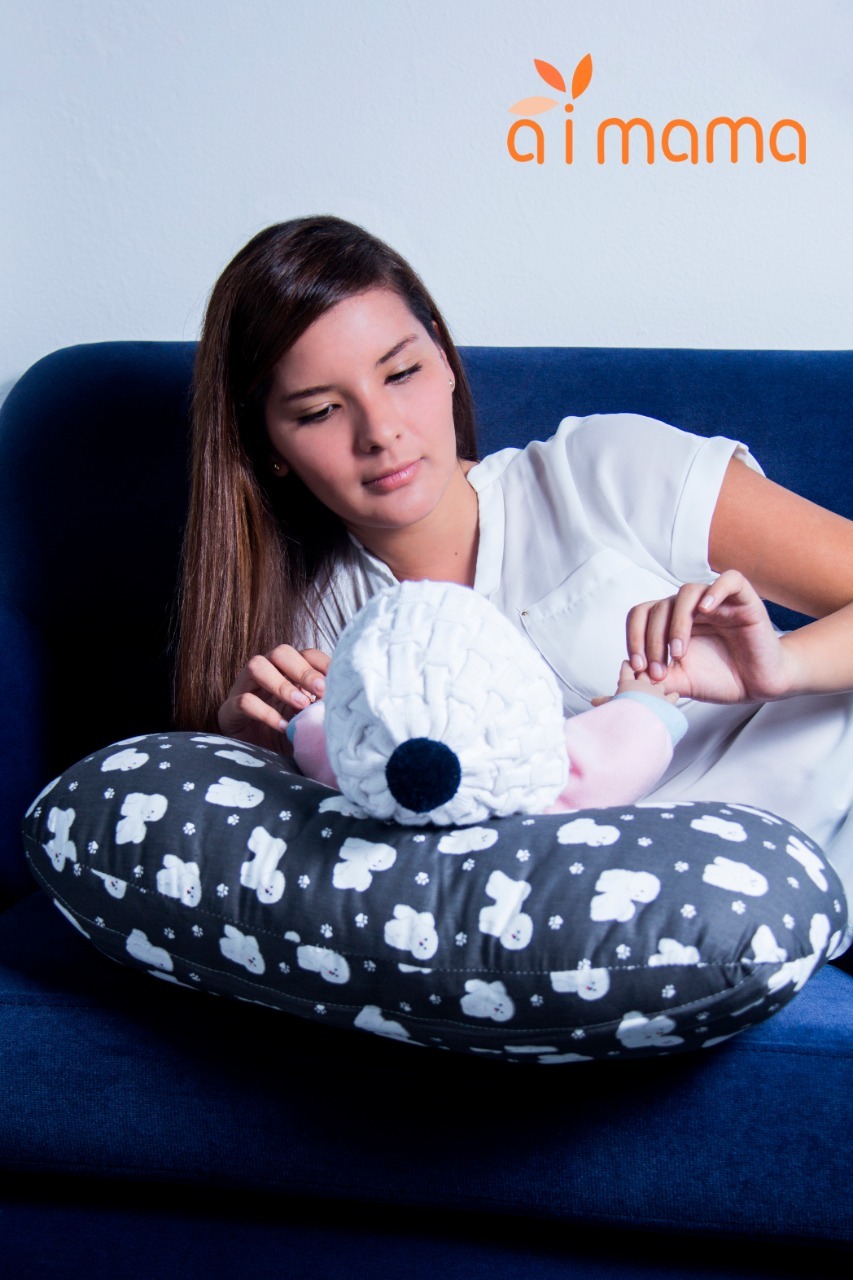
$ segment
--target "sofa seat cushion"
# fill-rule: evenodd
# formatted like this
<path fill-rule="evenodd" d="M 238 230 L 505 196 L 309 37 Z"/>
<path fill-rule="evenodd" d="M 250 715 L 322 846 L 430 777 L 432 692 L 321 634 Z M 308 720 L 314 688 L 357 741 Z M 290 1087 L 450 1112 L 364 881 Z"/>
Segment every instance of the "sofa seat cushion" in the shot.
<path fill-rule="evenodd" d="M 633 1062 L 612 1062 L 531 1074 L 500 1062 L 412 1049 L 392 1041 L 346 1032 L 251 1005 L 192 993 L 110 963 L 69 927 L 46 897 L 37 892 L 0 916 L 0 1071 L 9 1103 L 0 1110 L 0 1168 L 185 1183 L 331 1199 L 524 1215 L 587 1225 L 641 1223 L 659 1229 L 840 1242 L 853 1240 L 846 1143 L 832 1139 L 853 1129 L 853 978 L 828 965 L 775 1017 L 707 1053 Z"/>

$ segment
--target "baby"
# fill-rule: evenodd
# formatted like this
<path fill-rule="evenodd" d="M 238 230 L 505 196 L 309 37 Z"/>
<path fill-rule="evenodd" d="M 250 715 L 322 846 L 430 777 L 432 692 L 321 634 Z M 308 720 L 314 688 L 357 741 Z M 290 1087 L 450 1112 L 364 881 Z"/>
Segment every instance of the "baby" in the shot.
<path fill-rule="evenodd" d="M 683 713 L 647 678 L 623 663 L 616 695 L 588 711 L 565 720 L 556 680 L 544 660 L 487 600 L 466 588 L 445 582 L 403 583 L 372 598 L 343 631 L 328 671 L 326 697 L 294 717 L 287 731 L 301 772 L 340 791 L 364 813 L 408 824 L 464 824 L 514 812 L 541 813 L 633 803 L 651 791 L 670 763 L 674 747 L 688 727 Z"/>

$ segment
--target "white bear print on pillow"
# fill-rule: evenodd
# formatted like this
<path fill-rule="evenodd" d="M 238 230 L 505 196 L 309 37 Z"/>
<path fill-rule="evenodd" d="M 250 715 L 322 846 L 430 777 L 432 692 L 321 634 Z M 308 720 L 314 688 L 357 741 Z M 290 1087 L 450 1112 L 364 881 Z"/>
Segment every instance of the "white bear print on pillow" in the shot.
<path fill-rule="evenodd" d="M 157 891 L 166 896 L 177 899 L 190 908 L 197 906 L 201 899 L 202 889 L 198 864 L 194 862 L 186 862 L 176 855 L 166 854 L 163 859 L 164 866 L 157 874 L 156 879 Z"/>
<path fill-rule="evenodd" d="M 811 850 L 796 836 L 791 836 L 786 845 L 786 853 L 798 862 L 815 885 L 825 893 L 828 888 L 828 882 L 824 873 L 824 864 L 818 856 Z"/>
<path fill-rule="evenodd" d="M 373 882 L 373 873 L 386 870 L 394 865 L 397 855 L 395 849 L 386 844 L 371 842 L 355 837 L 348 837 L 339 850 L 340 861 L 335 864 L 333 872 L 333 886 L 341 891 L 350 889 L 365 892 Z"/>
<path fill-rule="evenodd" d="M 809 937 L 812 953 L 804 957 L 784 963 L 768 980 L 768 991 L 775 992 L 793 981 L 795 991 L 799 991 L 811 975 L 818 963 L 827 952 L 831 928 L 828 918 L 822 914 L 814 914 L 811 920 Z"/>
<path fill-rule="evenodd" d="M 264 793 L 243 781 L 233 779 L 226 776 L 219 778 L 218 782 L 210 785 L 204 799 L 209 803 L 231 808 L 249 809 L 255 807 L 261 803 L 264 798 Z"/>
<path fill-rule="evenodd" d="M 447 854 L 460 855 L 484 851 L 494 845 L 498 839 L 498 831 L 481 827 L 474 826 L 466 828 L 453 830 L 440 838 L 438 845 L 439 852 Z"/>
<path fill-rule="evenodd" d="M 505 1022 L 514 1018 L 515 1006 L 503 983 L 499 981 L 489 982 L 478 979 L 472 979 L 465 982 L 466 995 L 461 998 L 461 1006 L 464 1013 L 469 1017 L 490 1019 L 498 1022 Z"/>
<path fill-rule="evenodd" d="M 587 967 L 582 967 L 575 970 L 557 971 L 550 973 L 551 986 L 555 992 L 576 994 L 583 1000 L 590 1001 L 603 998 L 610 989 L 610 976 L 606 969 Z"/>
<path fill-rule="evenodd" d="M 263 760 L 251 755 L 244 751 L 236 749 L 224 749 L 214 752 L 216 756 L 230 760 L 245 767 L 256 768 L 263 768 L 265 763 Z"/>
<path fill-rule="evenodd" d="M 297 948 L 297 961 L 300 967 L 305 970 L 318 973 L 325 981 L 335 984 L 343 984 L 348 982 L 350 978 L 350 968 L 346 959 L 341 955 L 324 947 L 308 945 L 302 945 Z"/>
<path fill-rule="evenodd" d="M 252 860 L 243 862 L 241 866 L 240 884 L 255 891 L 261 904 L 273 904 L 281 900 L 285 889 L 285 876 L 278 868 L 278 864 L 288 847 L 283 839 L 274 837 L 261 826 L 257 826 L 253 830 L 247 842 L 248 848 L 254 855 Z"/>
<path fill-rule="evenodd" d="M 398 1022 L 389 1019 L 385 1019 L 379 1007 L 374 1005 L 368 1005 L 361 1010 L 354 1020 L 354 1026 L 366 1031 L 379 1035 L 401 1040 L 410 1041 L 409 1032 Z"/>
<path fill-rule="evenodd" d="M 486 894 L 494 900 L 494 905 L 483 908 L 479 914 L 479 928 L 481 932 L 498 937 L 505 948 L 512 950 L 522 949 L 530 943 L 533 933 L 533 922 L 530 916 L 519 909 L 531 892 L 531 885 L 524 881 L 514 881 L 497 869 L 490 876 L 486 886 Z"/>
<path fill-rule="evenodd" d="M 234 926 L 226 924 L 224 928 L 224 935 L 219 941 L 219 947 L 223 956 L 234 963 L 243 966 L 251 973 L 260 975 L 265 972 L 265 963 L 258 946 L 257 939 L 253 936 L 244 934 Z"/>
<path fill-rule="evenodd" d="M 732 842 L 741 842 L 747 839 L 746 831 L 740 823 L 730 821 L 718 816 L 705 815 L 691 821 L 691 829 L 713 835 Z"/>
<path fill-rule="evenodd" d="M 150 757 L 147 753 L 137 751 L 131 748 L 127 748 L 106 758 L 101 765 L 101 772 L 118 771 L 127 772 L 141 767 L 149 761 Z"/>
<path fill-rule="evenodd" d="M 704 866 L 703 881 L 710 885 L 739 894 L 756 897 L 763 896 L 768 892 L 769 886 L 766 877 L 745 863 L 731 860 L 723 856 L 716 856 L 712 864 Z"/>
<path fill-rule="evenodd" d="M 620 837 L 619 829 L 611 825 L 598 823 L 592 818 L 585 817 L 575 819 L 562 825 L 557 831 L 557 840 L 562 845 L 585 845 L 591 847 L 606 847 L 616 842 Z"/>
<path fill-rule="evenodd" d="M 754 934 L 751 942 L 756 964 L 781 964 L 787 960 L 787 950 L 779 945 L 770 927 L 766 925 L 761 925 Z"/>
<path fill-rule="evenodd" d="M 616 1032 L 618 1038 L 627 1049 L 672 1047 L 683 1043 L 683 1038 L 670 1034 L 676 1026 L 675 1022 L 665 1015 L 659 1015 L 650 1019 L 638 1011 L 632 1011 L 624 1015 Z"/>
<path fill-rule="evenodd" d="M 122 817 L 116 825 L 115 844 L 140 844 L 145 840 L 147 823 L 161 820 L 167 811 L 168 803 L 166 797 L 160 794 L 147 795 L 140 793 L 130 793 L 123 802 L 120 810 Z"/>
<path fill-rule="evenodd" d="M 141 962 L 154 968 L 170 972 L 174 967 L 172 959 L 166 950 L 155 945 L 150 942 L 146 933 L 138 928 L 134 928 L 126 940 L 126 949 L 128 953 Z"/>
<path fill-rule="evenodd" d="M 657 952 L 650 956 L 647 963 L 650 967 L 676 965 L 691 966 L 700 964 L 700 954 L 697 948 L 691 945 L 685 945 L 672 938 L 662 937 L 658 943 Z"/>
<path fill-rule="evenodd" d="M 661 886 L 658 878 L 649 872 L 636 872 L 616 868 L 603 871 L 596 883 L 597 896 L 593 898 L 590 907 L 590 918 L 597 922 L 616 921 L 624 923 L 634 918 L 637 905 L 645 905 L 657 898 Z"/>
<path fill-rule="evenodd" d="M 116 899 L 124 899 L 128 886 L 127 882 L 115 876 L 95 870 L 93 870 L 93 874 L 102 880 L 107 893 L 112 897 Z"/>
<path fill-rule="evenodd" d="M 419 960 L 427 960 L 434 956 L 438 948 L 439 941 L 433 915 L 428 912 L 419 912 L 407 905 L 399 904 L 394 907 L 394 918 L 386 923 L 384 929 L 384 939 L 387 944 L 400 950 L 409 951 Z"/>
<path fill-rule="evenodd" d="M 75 842 L 70 839 L 70 829 L 75 819 L 75 810 L 71 808 L 64 810 L 55 807 L 50 810 L 47 820 L 48 829 L 53 833 L 53 838 L 42 846 L 51 860 L 56 870 L 61 872 L 64 868 L 66 861 L 77 862 L 77 855 Z"/>

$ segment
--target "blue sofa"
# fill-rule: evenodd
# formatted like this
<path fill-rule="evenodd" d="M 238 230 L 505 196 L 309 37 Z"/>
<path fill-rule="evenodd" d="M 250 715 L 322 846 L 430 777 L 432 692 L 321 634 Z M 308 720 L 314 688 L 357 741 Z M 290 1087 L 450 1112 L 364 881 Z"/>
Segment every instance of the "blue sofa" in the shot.
<path fill-rule="evenodd" d="M 23 810 L 46 781 L 94 747 L 169 725 L 169 649 L 177 551 L 186 500 L 185 440 L 192 343 L 107 343 L 68 348 L 39 361 L 12 390 L 0 413 L 0 553 L 3 733 L 0 778 L 0 1268 L 10 1277 L 231 1277 L 238 1267 L 267 1277 L 369 1276 L 396 1269 L 408 1276 L 640 1278 L 826 1275 L 853 1246 L 846 1148 L 853 1134 L 853 980 L 847 959 L 826 967 L 774 1018 L 706 1055 L 540 1071 L 427 1052 L 172 988 L 107 962 L 34 889 L 22 856 L 19 829 Z M 771 477 L 851 517 L 853 353 L 471 348 L 463 352 L 478 406 L 482 452 L 548 435 L 566 413 L 632 410 L 705 434 L 725 433 L 747 441 Z"/>

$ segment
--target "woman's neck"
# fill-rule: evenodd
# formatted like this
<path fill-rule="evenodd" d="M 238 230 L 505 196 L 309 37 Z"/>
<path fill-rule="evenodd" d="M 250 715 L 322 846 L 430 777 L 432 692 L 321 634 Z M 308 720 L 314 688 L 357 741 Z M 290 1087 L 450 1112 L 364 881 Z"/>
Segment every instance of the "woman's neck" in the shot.
<path fill-rule="evenodd" d="M 432 580 L 453 582 L 472 587 L 475 579 L 479 534 L 479 514 L 477 494 L 465 477 L 474 463 L 460 462 L 459 469 L 440 502 L 430 515 L 413 526 L 391 530 L 372 530 L 359 537 L 365 547 L 385 563 L 398 581 Z"/>

